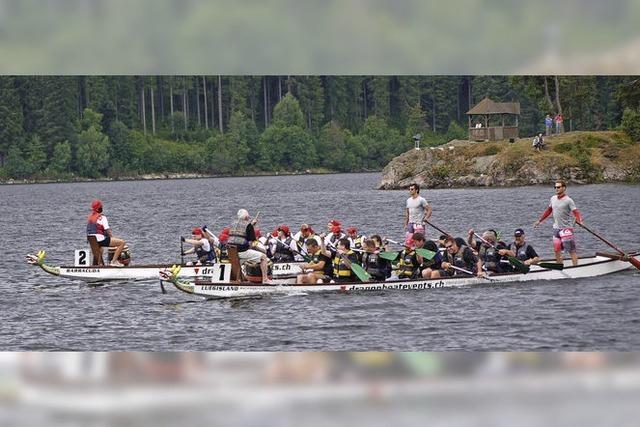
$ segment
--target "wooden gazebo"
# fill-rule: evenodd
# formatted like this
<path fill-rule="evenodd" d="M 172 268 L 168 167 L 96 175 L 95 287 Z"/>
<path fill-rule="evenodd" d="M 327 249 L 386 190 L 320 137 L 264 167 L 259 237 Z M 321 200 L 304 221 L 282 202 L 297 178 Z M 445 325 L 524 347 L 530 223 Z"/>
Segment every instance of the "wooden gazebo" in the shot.
<path fill-rule="evenodd" d="M 519 102 L 496 102 L 486 97 L 465 114 L 468 114 L 469 132 L 469 140 L 482 141 L 490 141 L 515 138 L 518 138 L 518 120 L 520 113 L 520 106 Z M 476 127 L 479 122 L 482 127 Z"/>

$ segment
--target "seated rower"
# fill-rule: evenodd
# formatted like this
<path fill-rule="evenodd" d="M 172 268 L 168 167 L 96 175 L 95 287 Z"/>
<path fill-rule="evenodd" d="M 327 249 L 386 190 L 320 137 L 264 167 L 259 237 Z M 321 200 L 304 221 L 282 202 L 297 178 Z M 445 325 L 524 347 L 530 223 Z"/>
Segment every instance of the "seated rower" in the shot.
<path fill-rule="evenodd" d="M 219 236 L 219 244 L 216 250 L 217 258 L 221 260 L 228 260 L 229 258 L 227 248 L 227 243 L 229 236 L 230 228 L 226 227 L 228 228 L 223 228 Z"/>
<path fill-rule="evenodd" d="M 502 242 L 498 242 L 497 237 L 497 233 L 493 230 L 488 230 L 483 233 L 480 239 L 475 239 L 475 234 L 472 228 L 469 232 L 469 237 L 468 242 L 470 247 L 477 253 L 479 261 L 482 265 L 482 268 L 489 272 L 496 273 L 502 273 L 511 270 L 509 264 L 501 262 L 504 260 L 507 261 L 499 252 L 500 249 L 505 249 L 506 245 Z"/>
<path fill-rule="evenodd" d="M 389 251 L 388 244 L 387 240 L 382 238 L 379 235 L 375 234 L 370 237 L 370 239 L 374 241 L 375 247 L 384 251 Z"/>
<path fill-rule="evenodd" d="M 123 239 L 113 236 L 112 232 L 107 219 L 103 214 L 103 206 L 101 200 L 94 200 L 92 203 L 92 212 L 87 219 L 87 236 L 95 236 L 98 245 L 102 247 L 115 247 L 115 253 L 109 266 L 122 267 L 125 265 L 119 262 L 120 256 L 125 246 L 125 242 Z"/>
<path fill-rule="evenodd" d="M 321 249 L 319 243 L 313 238 L 311 238 L 306 240 L 306 250 L 311 259 L 308 263 L 303 263 L 301 266 L 302 270 L 309 272 L 298 275 L 296 279 L 296 283 L 301 284 L 311 284 L 327 282 L 330 280 L 333 272 L 333 267 L 330 257 L 326 256 Z"/>
<path fill-rule="evenodd" d="M 391 276 L 391 265 L 390 261 L 379 256 L 380 249 L 376 247 L 375 242 L 370 239 L 364 239 L 364 251 L 362 258 L 362 266 L 371 276 L 372 280 L 379 281 L 383 281 Z"/>
<path fill-rule="evenodd" d="M 420 267 L 420 263 L 417 258 L 417 255 L 414 249 L 415 244 L 411 236 L 407 236 L 404 243 L 405 247 L 399 254 L 397 265 L 397 273 L 398 279 L 412 279 L 417 277 Z"/>
<path fill-rule="evenodd" d="M 293 262 L 295 258 L 295 254 L 299 252 L 296 243 L 292 237 L 288 226 L 284 225 L 280 225 L 276 230 L 277 235 L 269 240 L 269 251 L 272 256 L 272 261 L 277 262 Z"/>
<path fill-rule="evenodd" d="M 348 227 L 347 230 L 347 237 L 350 242 L 351 248 L 356 250 L 360 250 L 364 249 L 363 244 L 366 238 L 363 234 L 358 234 L 358 231 L 356 227 Z"/>
<path fill-rule="evenodd" d="M 521 228 L 515 229 L 514 235 L 515 241 L 511 243 L 508 249 L 501 249 L 498 251 L 501 256 L 511 256 L 516 258 L 528 266 L 539 263 L 540 259 L 533 246 L 526 242 L 524 230 Z"/>
<path fill-rule="evenodd" d="M 442 277 L 448 277 L 456 275 L 466 274 L 452 268 L 451 267 L 453 266 L 464 269 L 479 276 L 484 276 L 478 258 L 469 246 L 459 246 L 455 238 L 448 236 L 445 240 L 445 244 L 446 252 L 444 256 L 439 270 L 435 270 L 430 273 L 430 278 L 434 279 Z"/>
<path fill-rule="evenodd" d="M 196 254 L 197 258 L 195 265 L 212 264 L 216 261 L 216 254 L 212 247 L 208 238 L 204 236 L 203 230 L 200 228 L 193 228 L 192 233 L 193 239 L 186 239 L 181 236 L 181 240 L 186 243 L 193 245 L 193 247 L 184 251 L 183 255 L 194 253 Z M 189 263 L 186 265 L 194 265 L 193 263 Z"/>
<path fill-rule="evenodd" d="M 430 260 L 423 260 L 420 267 L 421 269 L 421 277 L 428 279 L 431 278 L 434 271 L 438 271 L 442 268 L 443 254 L 439 250 L 438 245 L 433 241 L 430 240 L 425 242 L 424 249 L 426 249 L 436 253 L 436 255 Z"/>
<path fill-rule="evenodd" d="M 360 281 L 356 275 L 352 272 L 351 265 L 354 264 L 358 264 L 358 259 L 356 254 L 350 247 L 350 243 L 347 238 L 343 238 L 338 240 L 335 253 L 333 260 L 333 277 L 336 283 Z"/>
<path fill-rule="evenodd" d="M 324 238 L 324 245 L 331 248 L 331 244 L 336 247 L 338 240 L 348 237 L 342 232 L 340 221 L 334 219 L 329 221 L 327 225 L 327 233 Z"/>

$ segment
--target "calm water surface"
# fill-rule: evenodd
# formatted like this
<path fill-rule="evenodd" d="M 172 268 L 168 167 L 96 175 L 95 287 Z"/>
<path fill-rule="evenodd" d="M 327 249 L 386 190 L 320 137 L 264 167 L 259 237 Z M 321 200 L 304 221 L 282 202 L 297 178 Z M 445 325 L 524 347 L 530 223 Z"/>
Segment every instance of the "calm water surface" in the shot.
<path fill-rule="evenodd" d="M 411 292 L 309 295 L 226 301 L 207 301 L 171 289 L 163 296 L 157 282 L 114 283 L 99 287 L 51 276 L 24 263 L 24 255 L 46 249 L 49 264 L 72 264 L 74 249 L 85 247 L 85 220 L 92 198 L 101 198 L 114 233 L 126 239 L 137 263 L 179 262 L 179 235 L 186 235 L 192 227 L 206 224 L 216 232 L 231 223 L 238 208 L 246 207 L 252 215 L 261 210 L 261 227 L 266 230 L 284 222 L 293 229 L 306 221 L 321 230 L 329 218 L 339 218 L 345 226 L 357 225 L 367 234 L 377 233 L 400 240 L 406 191 L 376 191 L 379 174 L 336 175 L 0 186 L 0 290 L 0 350 L 382 350 L 640 350 L 640 273 L 634 270 L 600 278 Z M 530 226 L 544 209 L 553 190 L 550 186 L 503 189 L 430 190 L 421 192 L 434 206 L 433 222 L 453 234 L 462 235 L 470 228 L 496 227 L 508 236 L 515 227 L 524 227 L 530 240 L 543 256 L 551 257 L 550 221 L 534 232 Z M 636 214 L 640 211 L 640 187 L 627 185 L 588 185 L 568 189 L 590 225 L 627 250 L 640 248 Z M 585 232 L 578 231 L 579 251 L 585 255 L 608 248 Z"/>

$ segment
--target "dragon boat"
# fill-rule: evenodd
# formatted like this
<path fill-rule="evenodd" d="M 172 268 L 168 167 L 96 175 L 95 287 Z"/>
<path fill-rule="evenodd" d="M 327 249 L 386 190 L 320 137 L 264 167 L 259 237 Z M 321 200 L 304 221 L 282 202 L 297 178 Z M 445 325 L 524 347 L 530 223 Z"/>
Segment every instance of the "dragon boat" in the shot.
<path fill-rule="evenodd" d="M 162 290 L 164 282 L 171 283 L 179 290 L 192 295 L 208 298 L 225 298 L 279 294 L 300 294 L 326 292 L 405 291 L 414 291 L 441 288 L 470 286 L 482 284 L 497 285 L 510 284 L 519 282 L 587 278 L 616 273 L 632 267 L 629 260 L 638 255 L 638 252 L 624 256 L 599 252 L 593 256 L 580 258 L 577 266 L 571 265 L 571 260 L 565 260 L 561 269 L 548 269 L 535 265 L 526 273 L 506 273 L 482 277 L 463 275 L 434 279 L 397 280 L 362 282 L 311 284 L 296 284 L 294 278 L 275 279 L 269 284 L 223 280 L 215 276 L 205 279 L 186 280 L 179 265 L 160 272 Z"/>
<path fill-rule="evenodd" d="M 171 268 L 174 264 L 163 264 L 131 265 L 120 267 L 114 267 L 106 265 L 88 265 L 58 266 L 50 265 L 45 262 L 46 255 L 45 251 L 40 251 L 36 255 L 30 254 L 26 256 L 27 263 L 39 267 L 51 275 L 90 282 L 140 280 L 157 280 L 160 271 Z M 231 264 L 227 262 L 222 262 L 209 265 L 180 265 L 180 278 L 190 278 L 203 277 L 209 280 L 230 280 L 231 270 Z M 274 263 L 270 267 L 273 279 L 293 277 L 301 272 L 300 263 L 293 262 L 291 263 Z"/>

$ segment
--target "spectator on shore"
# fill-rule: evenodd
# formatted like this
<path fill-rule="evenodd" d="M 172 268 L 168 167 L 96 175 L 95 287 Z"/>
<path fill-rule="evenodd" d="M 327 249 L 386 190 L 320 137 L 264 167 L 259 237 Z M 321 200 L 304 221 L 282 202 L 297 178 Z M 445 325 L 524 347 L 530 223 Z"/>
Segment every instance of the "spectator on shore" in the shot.
<path fill-rule="evenodd" d="M 546 132 L 545 136 L 549 137 L 552 133 L 553 124 L 553 120 L 550 115 L 551 114 L 547 114 L 545 118 L 545 126 Z"/>
<path fill-rule="evenodd" d="M 562 114 L 558 113 L 555 117 L 554 122 L 555 120 L 556 130 L 556 134 L 559 135 L 563 132 L 563 118 Z"/>

